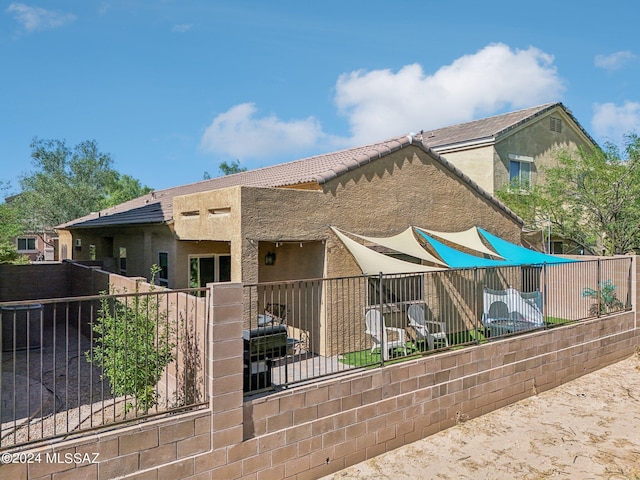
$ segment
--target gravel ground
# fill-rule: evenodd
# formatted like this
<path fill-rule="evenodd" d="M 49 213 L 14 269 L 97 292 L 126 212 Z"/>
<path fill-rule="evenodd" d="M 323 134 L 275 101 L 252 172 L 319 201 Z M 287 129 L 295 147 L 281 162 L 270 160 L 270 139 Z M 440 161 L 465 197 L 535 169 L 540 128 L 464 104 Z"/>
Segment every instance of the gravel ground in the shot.
<path fill-rule="evenodd" d="M 537 395 L 478 418 L 474 418 L 440 433 L 327 476 L 324 480 L 373 479 L 489 479 L 493 480 L 506 479 L 530 480 L 539 479 L 623 479 L 640 480 L 640 353 L 627 359 L 575 380 L 557 388 Z"/>

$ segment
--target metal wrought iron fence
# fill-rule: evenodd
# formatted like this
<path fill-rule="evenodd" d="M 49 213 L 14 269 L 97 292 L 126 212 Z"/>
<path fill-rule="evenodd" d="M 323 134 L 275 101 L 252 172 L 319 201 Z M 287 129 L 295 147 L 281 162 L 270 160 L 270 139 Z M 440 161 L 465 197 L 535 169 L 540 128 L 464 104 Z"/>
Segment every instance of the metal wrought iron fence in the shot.
<path fill-rule="evenodd" d="M 589 319 L 632 308 L 632 257 L 622 257 L 555 265 L 453 270 L 416 274 L 363 276 L 245 285 L 244 290 L 244 389 L 247 394 L 276 389 L 354 370 L 379 366 L 408 358 Z M 146 293 L 125 293 L 33 301 L 0 303 L 0 420 L 0 449 L 205 405 L 208 309 L 206 289 L 168 291 L 160 288 Z"/>
<path fill-rule="evenodd" d="M 1 367 L 0 386 L 0 449 L 72 434 L 123 422 L 203 406 L 207 396 L 205 378 L 207 308 L 205 299 L 191 295 L 195 290 L 168 291 L 161 288 L 143 293 L 124 293 L 22 302 L 0 303 L 0 363 Z"/>
<path fill-rule="evenodd" d="M 414 274 L 366 276 L 295 281 L 246 285 L 244 295 L 244 390 L 249 394 L 309 381 L 326 376 L 379 365 L 409 357 L 559 326 L 632 308 L 631 297 L 631 256 L 569 263 L 491 268 L 460 269 Z"/>

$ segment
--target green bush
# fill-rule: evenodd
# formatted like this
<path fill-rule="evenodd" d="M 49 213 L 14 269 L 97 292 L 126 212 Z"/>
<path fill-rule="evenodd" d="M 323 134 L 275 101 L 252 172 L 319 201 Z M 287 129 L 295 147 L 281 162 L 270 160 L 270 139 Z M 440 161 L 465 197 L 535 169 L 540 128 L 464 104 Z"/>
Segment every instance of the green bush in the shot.
<path fill-rule="evenodd" d="M 622 310 L 624 309 L 624 305 L 622 301 L 617 298 L 616 290 L 617 286 L 612 283 L 610 279 L 599 283 L 599 289 L 594 289 L 587 287 L 583 289 L 582 296 L 586 298 L 593 298 L 597 303 L 592 304 L 589 311 L 590 315 L 595 316 Z"/>
<path fill-rule="evenodd" d="M 16 249 L 14 245 L 8 242 L 4 241 L 0 241 L 0 263 L 5 264 L 29 264 L 29 259 L 27 256 L 19 254 Z"/>
<path fill-rule="evenodd" d="M 141 410 L 146 413 L 151 408 L 158 404 L 158 394 L 156 386 L 168 364 L 174 360 L 175 343 L 171 340 L 172 330 L 168 324 L 166 311 L 160 308 L 157 298 L 153 295 L 144 294 L 118 300 L 113 297 L 102 297 L 96 320 L 91 324 L 96 337 L 92 351 L 84 352 L 87 360 L 102 369 L 102 377 L 109 381 L 111 393 L 116 396 L 130 396 L 136 399 L 136 403 L 126 402 L 125 413 L 133 408 L 137 411 Z M 159 269 L 155 264 L 151 271 L 151 285 Z M 110 294 L 126 293 L 117 291 L 110 286 Z"/>

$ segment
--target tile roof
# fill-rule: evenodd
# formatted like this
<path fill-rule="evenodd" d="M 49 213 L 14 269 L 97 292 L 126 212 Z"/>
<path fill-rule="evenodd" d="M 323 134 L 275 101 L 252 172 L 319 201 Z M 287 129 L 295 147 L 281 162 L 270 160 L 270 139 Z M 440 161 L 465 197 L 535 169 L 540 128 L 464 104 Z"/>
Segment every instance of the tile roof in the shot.
<path fill-rule="evenodd" d="M 409 135 L 381 142 L 267 167 L 252 170 L 152 192 L 132 200 L 71 221 L 56 228 L 81 227 L 96 227 L 109 225 L 162 223 L 171 221 L 173 216 L 173 198 L 177 196 L 214 190 L 235 186 L 274 187 L 282 187 L 315 182 L 322 184 L 344 173 L 406 146 L 413 142 Z"/>
<path fill-rule="evenodd" d="M 582 128 L 561 103 L 551 103 L 430 131 L 424 131 L 412 137 L 407 135 L 380 142 L 316 156 L 189 184 L 156 191 L 113 207 L 71 221 L 56 228 L 165 223 L 173 219 L 173 198 L 177 196 L 219 189 L 234 186 L 279 187 L 315 182 L 321 185 L 351 170 L 412 144 L 419 146 L 429 153 L 486 197 L 520 221 L 509 209 L 487 193 L 461 171 L 432 151 L 445 146 L 497 137 L 533 118 L 559 106 Z"/>
<path fill-rule="evenodd" d="M 495 140 L 523 124 L 556 108 L 560 108 L 567 114 L 586 137 L 595 145 L 596 143 L 583 128 L 571 113 L 562 103 L 555 102 L 481 119 L 438 129 L 420 132 L 423 143 L 436 151 L 459 144 L 465 144 L 485 140 Z"/>

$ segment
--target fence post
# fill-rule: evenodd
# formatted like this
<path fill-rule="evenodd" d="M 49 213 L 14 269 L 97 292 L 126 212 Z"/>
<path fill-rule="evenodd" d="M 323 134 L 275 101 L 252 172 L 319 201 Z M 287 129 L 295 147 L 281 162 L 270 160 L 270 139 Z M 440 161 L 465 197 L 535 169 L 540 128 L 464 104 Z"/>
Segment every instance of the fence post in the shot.
<path fill-rule="evenodd" d="M 243 439 L 243 404 L 244 400 L 243 383 L 243 373 L 244 369 L 243 356 L 243 285 L 239 283 L 218 283 L 206 285 L 209 289 L 209 329 L 210 334 L 208 348 L 209 396 L 212 413 L 212 445 L 214 449 L 226 447 L 241 443 Z"/>
<path fill-rule="evenodd" d="M 543 327 L 545 329 L 547 329 L 549 324 L 545 319 L 548 318 L 547 291 L 547 264 L 548 263 L 544 262 L 542 268 L 542 275 L 543 279 L 542 286 L 542 291 Z"/>
<path fill-rule="evenodd" d="M 384 326 L 383 307 L 383 273 L 380 271 L 378 279 L 378 288 L 379 302 L 378 309 L 380 314 L 379 317 L 380 324 L 378 325 L 381 343 L 380 356 L 380 362 L 381 366 L 384 366 L 384 363 L 388 358 L 387 342 L 386 333 Z"/>
<path fill-rule="evenodd" d="M 480 344 L 480 320 L 479 322 L 480 314 L 480 310 L 478 296 L 478 268 L 474 266 L 474 273 L 473 288 L 474 304 L 475 326 L 476 332 L 475 337 L 475 341 L 476 345 Z"/>
<path fill-rule="evenodd" d="M 627 301 L 625 306 L 625 310 L 630 310 L 635 302 L 632 301 L 633 296 L 632 295 L 632 288 L 633 284 L 632 279 L 633 271 L 634 257 L 629 257 L 628 281 L 628 290 Z"/>
<path fill-rule="evenodd" d="M 601 260 L 599 257 L 597 260 L 596 285 L 597 299 L 597 317 L 599 318 L 601 315 Z"/>

